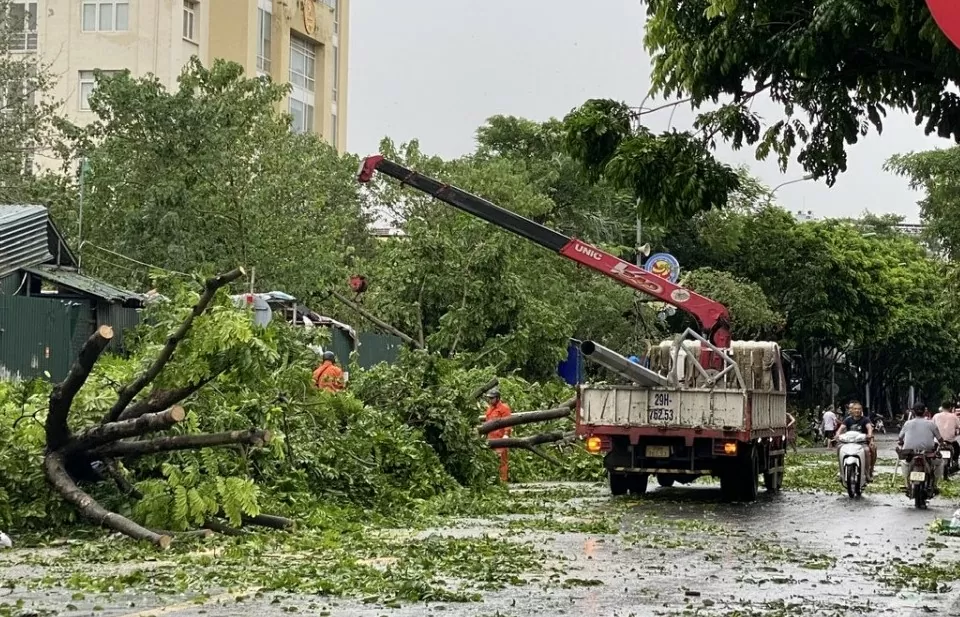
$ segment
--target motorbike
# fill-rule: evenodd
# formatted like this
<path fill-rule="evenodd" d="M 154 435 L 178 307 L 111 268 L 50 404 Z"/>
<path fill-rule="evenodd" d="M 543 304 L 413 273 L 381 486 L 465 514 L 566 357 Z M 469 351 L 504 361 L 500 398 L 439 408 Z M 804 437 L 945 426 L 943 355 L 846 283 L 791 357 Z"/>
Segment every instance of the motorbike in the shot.
<path fill-rule="evenodd" d="M 860 497 L 867 482 L 867 476 L 868 438 L 866 434 L 855 431 L 849 431 L 836 438 L 839 443 L 838 454 L 840 469 L 839 477 L 840 481 L 845 487 L 850 498 Z"/>
<path fill-rule="evenodd" d="M 886 434 L 886 431 L 883 419 L 878 416 L 874 422 L 874 430 L 881 434 Z"/>
<path fill-rule="evenodd" d="M 927 503 L 934 495 L 934 481 L 935 477 L 934 462 L 941 458 L 949 458 L 951 453 L 947 448 L 941 451 L 939 447 L 933 450 L 922 452 L 898 448 L 897 452 L 902 464 L 906 464 L 909 473 L 907 482 L 906 495 L 913 500 L 917 509 L 926 509 Z"/>
<path fill-rule="evenodd" d="M 956 474 L 960 469 L 960 446 L 955 442 L 948 442 L 947 447 L 941 450 L 941 456 L 944 460 L 943 463 L 944 467 L 943 472 L 943 476 L 945 479 Z"/>

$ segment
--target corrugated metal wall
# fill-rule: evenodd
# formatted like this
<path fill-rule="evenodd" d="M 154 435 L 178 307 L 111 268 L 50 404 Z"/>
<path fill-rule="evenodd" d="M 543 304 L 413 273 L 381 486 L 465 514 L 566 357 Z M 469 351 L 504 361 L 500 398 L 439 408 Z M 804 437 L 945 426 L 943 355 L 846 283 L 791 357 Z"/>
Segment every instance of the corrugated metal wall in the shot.
<path fill-rule="evenodd" d="M 48 217 L 46 208 L 40 206 L 0 205 L 0 275 L 8 273 L 21 267 L 41 263 L 51 258 L 48 243 Z"/>
<path fill-rule="evenodd" d="M 24 283 L 24 275 L 20 273 L 15 273 L 0 277 L 0 295 L 15 295 Z"/>
<path fill-rule="evenodd" d="M 365 370 L 383 362 L 392 363 L 396 362 L 403 344 L 402 340 L 395 336 L 369 332 L 359 332 L 358 365 Z M 338 362 L 344 366 L 349 365 L 350 359 L 351 345 L 349 337 L 341 330 L 334 327 L 330 346 L 336 355 Z"/>
<path fill-rule="evenodd" d="M 396 362 L 403 344 L 402 340 L 395 336 L 371 332 L 360 332 L 359 337 L 360 343 L 358 351 L 359 358 L 358 362 L 361 368 L 370 368 L 382 362 L 391 363 Z"/>
<path fill-rule="evenodd" d="M 65 377 L 79 349 L 74 344 L 74 329 L 79 329 L 83 321 L 81 317 L 89 308 L 83 304 L 50 299 L 15 296 L 0 296 L 0 378 L 24 379 L 43 376 L 46 370 L 53 381 L 60 381 Z"/>
<path fill-rule="evenodd" d="M 107 324 L 113 328 L 115 335 L 107 349 L 112 352 L 117 353 L 124 349 L 124 332 L 135 327 L 140 323 L 140 315 L 136 309 L 125 308 L 119 305 L 101 301 L 97 303 L 97 320 L 96 327 Z"/>

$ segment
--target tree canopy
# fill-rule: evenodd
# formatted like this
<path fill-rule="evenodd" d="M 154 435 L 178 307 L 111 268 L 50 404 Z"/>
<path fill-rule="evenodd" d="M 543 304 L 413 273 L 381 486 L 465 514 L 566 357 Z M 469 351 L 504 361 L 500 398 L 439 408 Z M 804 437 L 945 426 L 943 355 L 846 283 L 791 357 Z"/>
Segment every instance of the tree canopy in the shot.
<path fill-rule="evenodd" d="M 85 185 L 83 241 L 90 245 L 83 253 L 91 270 L 132 286 L 145 284 L 149 272 L 137 268 L 118 278 L 118 269 L 131 267 L 97 250 L 103 247 L 140 262 L 179 272 L 224 271 L 238 263 L 254 269 L 261 285 L 305 296 L 348 277 L 351 260 L 371 247 L 361 190 L 353 180 L 357 160 L 339 156 L 333 148 L 314 135 L 295 135 L 289 131 L 289 118 L 275 110 L 288 88 L 263 79 L 244 77 L 240 65 L 219 60 L 206 69 L 195 58 L 179 77 L 179 89 L 169 92 L 155 77 L 134 78 L 127 74 L 105 77 L 101 74 L 89 104 L 97 119 L 88 126 L 69 133 L 75 155 L 88 161 Z M 79 207 L 59 210 L 60 219 L 73 223 L 65 228 L 73 230 Z"/>
<path fill-rule="evenodd" d="M 807 171 L 831 185 L 847 167 L 846 148 L 873 129 L 882 130 L 884 117 L 890 108 L 910 112 L 926 132 L 960 140 L 960 98 L 951 88 L 960 80 L 960 54 L 937 27 L 923 0 L 764 0 L 748 3 L 731 0 L 647 0 L 646 45 L 653 55 L 653 92 L 662 96 L 684 98 L 697 109 L 720 102 L 720 107 L 702 114 L 697 123 L 707 136 L 722 135 L 736 147 L 755 146 L 759 158 L 775 155 L 784 169 L 796 150 L 799 162 Z M 762 92 L 782 108 L 783 118 L 767 122 L 749 104 Z"/>

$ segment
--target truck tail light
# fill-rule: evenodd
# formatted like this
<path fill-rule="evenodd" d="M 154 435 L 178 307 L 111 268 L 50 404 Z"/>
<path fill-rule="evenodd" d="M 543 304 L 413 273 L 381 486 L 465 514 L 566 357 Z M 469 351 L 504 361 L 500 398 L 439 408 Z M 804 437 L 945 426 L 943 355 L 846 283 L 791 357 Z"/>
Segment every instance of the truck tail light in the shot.
<path fill-rule="evenodd" d="M 609 452 L 612 448 L 612 443 L 609 437 L 603 436 L 598 436 L 594 435 L 586 438 L 585 443 L 587 451 L 592 454 L 597 454 L 603 452 Z"/>
<path fill-rule="evenodd" d="M 714 455 L 734 456 L 737 454 L 738 448 L 736 441 L 716 441 L 714 444 Z"/>

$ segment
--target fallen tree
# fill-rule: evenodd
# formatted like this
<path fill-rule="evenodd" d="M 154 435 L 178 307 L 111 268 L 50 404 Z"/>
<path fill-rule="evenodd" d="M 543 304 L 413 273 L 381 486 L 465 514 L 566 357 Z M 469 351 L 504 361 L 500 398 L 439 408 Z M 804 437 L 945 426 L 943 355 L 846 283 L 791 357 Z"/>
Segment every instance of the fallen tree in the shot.
<path fill-rule="evenodd" d="M 484 422 L 478 427 L 478 432 L 482 437 L 495 431 L 506 428 L 561 419 L 569 417 L 576 403 L 576 398 L 571 398 L 554 408 L 543 410 L 516 413 L 504 418 L 500 418 Z M 508 437 L 489 439 L 486 444 L 492 449 L 513 448 L 526 450 L 539 457 L 557 466 L 565 467 L 560 461 L 540 451 L 537 446 L 550 443 L 564 442 L 568 443 L 574 441 L 577 436 L 572 432 L 555 431 L 519 438 Z"/>
<path fill-rule="evenodd" d="M 54 387 L 50 396 L 45 427 L 46 448 L 43 465 L 46 478 L 63 499 L 74 506 L 88 520 L 136 539 L 149 541 L 162 548 L 168 547 L 174 537 L 163 530 L 149 529 L 117 513 L 106 509 L 79 486 L 81 482 L 112 478 L 124 494 L 134 498 L 143 497 L 118 469 L 117 460 L 131 460 L 150 454 L 224 446 L 262 446 L 271 440 L 271 432 L 255 428 L 206 434 L 190 434 L 145 438 L 149 435 L 168 430 L 184 421 L 186 413 L 180 403 L 212 381 L 226 369 L 211 369 L 209 375 L 175 388 L 152 388 L 147 396 L 136 400 L 162 373 L 198 318 L 207 311 L 219 290 L 245 274 L 240 268 L 207 280 L 199 299 L 174 332 L 168 337 L 152 362 L 145 370 L 119 389 L 116 400 L 99 423 L 74 433 L 69 426 L 75 399 L 114 336 L 113 328 L 103 325 L 86 341 L 64 380 Z M 278 528 L 291 528 L 294 522 L 284 518 L 261 515 L 245 518 L 244 522 Z M 212 519 L 206 529 L 216 529 L 218 522 Z"/>
<path fill-rule="evenodd" d="M 552 409 L 517 413 L 511 415 L 505 418 L 501 418 L 482 423 L 478 429 L 479 435 L 486 435 L 496 430 L 504 428 L 565 418 L 570 416 L 572 410 L 576 402 L 575 397 L 562 403 L 557 407 Z"/>

